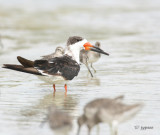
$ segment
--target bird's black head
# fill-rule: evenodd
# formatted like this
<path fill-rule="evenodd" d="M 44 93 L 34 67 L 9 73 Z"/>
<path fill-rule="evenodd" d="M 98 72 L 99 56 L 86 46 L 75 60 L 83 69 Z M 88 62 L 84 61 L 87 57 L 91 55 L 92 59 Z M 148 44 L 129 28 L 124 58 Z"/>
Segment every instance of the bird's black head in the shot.
<path fill-rule="evenodd" d="M 83 40 L 83 38 L 79 36 L 72 36 L 71 38 L 70 36 L 67 42 L 67 46 L 71 45 Z"/>
<path fill-rule="evenodd" d="M 91 43 L 90 43 L 85 39 L 81 38 L 83 37 L 76 36 L 72 36 L 71 38 L 70 36 L 67 42 L 67 46 L 70 46 L 70 48 L 72 51 L 72 52 L 78 49 L 79 49 L 79 52 L 81 48 L 84 48 L 85 50 L 89 50 L 93 51 L 107 55 L 109 55 L 109 54 L 105 52 L 101 49 L 98 47 L 91 45 Z M 77 48 L 71 46 L 74 45 L 75 45 L 75 43 Z"/>

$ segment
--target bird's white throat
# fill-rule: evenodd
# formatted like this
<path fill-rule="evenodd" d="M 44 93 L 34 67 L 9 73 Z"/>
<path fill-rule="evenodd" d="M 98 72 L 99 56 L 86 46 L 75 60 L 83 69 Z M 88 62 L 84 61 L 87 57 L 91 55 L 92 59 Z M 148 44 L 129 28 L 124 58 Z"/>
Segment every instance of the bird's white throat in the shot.
<path fill-rule="evenodd" d="M 66 49 L 65 54 L 69 55 L 70 56 L 79 64 L 80 63 L 79 54 L 80 56 L 80 51 L 83 47 L 84 44 L 88 42 L 86 39 L 83 39 L 83 40 L 76 43 L 68 46 Z"/>

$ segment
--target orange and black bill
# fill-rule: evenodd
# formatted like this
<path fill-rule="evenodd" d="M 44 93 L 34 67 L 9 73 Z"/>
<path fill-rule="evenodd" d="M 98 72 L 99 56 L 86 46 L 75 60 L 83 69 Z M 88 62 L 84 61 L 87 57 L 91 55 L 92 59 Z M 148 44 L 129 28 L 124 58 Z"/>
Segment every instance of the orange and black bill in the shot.
<path fill-rule="evenodd" d="M 96 52 L 101 53 L 107 55 L 109 55 L 109 53 L 105 52 L 101 49 L 95 46 L 94 46 L 90 48 L 90 50 Z"/>
<path fill-rule="evenodd" d="M 84 46 L 85 50 L 89 50 L 100 53 L 107 55 L 109 55 L 109 54 L 105 52 L 101 49 L 97 47 L 92 45 L 88 42 L 84 44 Z"/>

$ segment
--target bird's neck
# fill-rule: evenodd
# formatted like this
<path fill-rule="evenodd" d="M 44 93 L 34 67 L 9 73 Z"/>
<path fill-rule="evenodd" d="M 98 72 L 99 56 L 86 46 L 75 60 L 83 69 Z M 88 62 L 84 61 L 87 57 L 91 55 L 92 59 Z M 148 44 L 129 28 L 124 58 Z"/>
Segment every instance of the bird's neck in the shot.
<path fill-rule="evenodd" d="M 88 40 L 84 39 L 83 40 L 71 45 L 68 45 L 66 49 L 65 54 L 66 54 L 72 57 L 73 61 L 74 59 L 79 65 L 80 61 L 80 57 L 79 59 L 80 55 L 79 57 L 80 51 L 85 43 L 87 43 L 87 41 Z"/>
<path fill-rule="evenodd" d="M 74 59 L 79 65 L 80 61 L 79 55 L 80 53 L 80 47 L 79 47 L 72 45 L 70 46 L 66 49 L 65 54 L 66 54 L 72 57 L 73 61 Z"/>

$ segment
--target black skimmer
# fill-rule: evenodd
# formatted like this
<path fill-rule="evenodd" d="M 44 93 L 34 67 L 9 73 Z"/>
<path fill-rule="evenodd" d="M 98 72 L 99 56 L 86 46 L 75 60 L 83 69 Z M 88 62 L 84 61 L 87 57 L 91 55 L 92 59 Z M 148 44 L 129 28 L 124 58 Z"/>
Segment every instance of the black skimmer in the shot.
<path fill-rule="evenodd" d="M 56 133 L 63 134 L 63 135 L 67 135 L 70 131 L 72 128 L 72 118 L 69 114 L 64 112 L 56 107 L 55 105 L 51 105 L 48 110 L 48 114 L 46 119 L 45 120 L 42 124 L 45 124 L 43 123 L 48 121 L 49 123 L 50 128 Z"/>
<path fill-rule="evenodd" d="M 126 121 L 130 119 L 138 113 L 138 111 L 140 111 L 143 106 L 143 104 L 139 104 L 127 105 L 122 103 L 121 101 L 123 98 L 123 96 L 119 96 L 114 99 L 102 98 L 94 100 L 88 103 L 84 108 L 84 114 L 79 117 L 78 120 L 78 127 L 79 125 L 78 131 L 78 135 L 79 135 L 80 129 L 83 124 L 86 124 L 88 128 L 88 135 L 90 135 L 90 132 L 92 128 L 100 123 L 107 123 L 110 125 L 111 129 L 111 134 L 113 135 L 117 135 L 117 129 L 119 124 Z"/>
<path fill-rule="evenodd" d="M 85 50 L 89 50 L 101 53 L 106 55 L 110 55 L 101 49 L 97 47 L 92 45 L 85 39 L 81 37 L 77 36 L 69 37 L 69 38 L 67 42 L 67 46 L 64 55 L 60 57 L 56 57 L 48 60 L 36 60 L 34 61 L 28 60 L 19 56 L 17 58 L 21 65 L 5 64 L 4 64 L 3 68 L 6 68 L 23 72 L 32 74 L 39 75 L 45 77 L 45 81 L 49 83 L 52 83 L 54 88 L 54 94 L 56 90 L 55 88 L 55 84 L 60 83 L 64 83 L 66 94 L 67 92 L 67 81 L 71 80 L 76 76 L 77 76 L 80 70 L 80 62 L 79 57 L 80 51 L 83 47 Z"/>
<path fill-rule="evenodd" d="M 80 59 L 81 63 L 85 64 L 88 70 L 91 75 L 92 78 L 93 76 L 93 75 L 89 67 L 89 63 L 91 66 L 91 67 L 94 71 L 95 73 L 96 71 L 93 66 L 93 63 L 97 62 L 101 56 L 101 54 L 96 52 L 91 51 L 87 51 L 83 49 L 82 51 L 81 49 L 80 55 Z M 96 47 L 100 48 L 100 42 L 96 42 L 95 45 Z"/>

